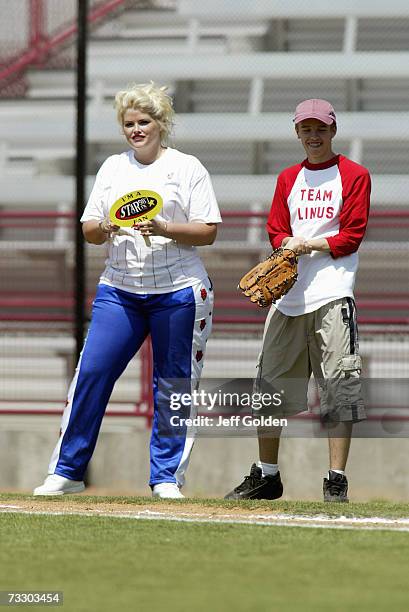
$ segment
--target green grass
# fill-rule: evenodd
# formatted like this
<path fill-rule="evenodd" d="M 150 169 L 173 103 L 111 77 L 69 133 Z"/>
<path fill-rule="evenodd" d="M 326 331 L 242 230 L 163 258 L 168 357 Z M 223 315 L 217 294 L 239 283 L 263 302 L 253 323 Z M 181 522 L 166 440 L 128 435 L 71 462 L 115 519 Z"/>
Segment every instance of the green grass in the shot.
<path fill-rule="evenodd" d="M 289 514 L 312 515 L 325 514 L 331 516 L 362 517 L 409 518 L 409 503 L 392 503 L 385 501 L 375 501 L 363 503 L 354 503 L 344 504 L 317 502 L 250 500 L 230 501 L 219 499 L 207 499 L 193 498 L 184 500 L 174 500 L 170 502 L 182 508 L 185 503 L 197 505 L 199 513 L 201 507 L 210 509 L 219 508 L 232 512 L 237 508 L 257 511 L 262 510 Z M 60 505 L 66 504 L 67 500 L 73 504 L 92 504 L 96 502 L 101 502 L 106 504 L 143 505 L 163 505 L 164 501 L 156 498 L 123 496 L 119 497 L 72 495 L 73 496 L 53 497 L 46 498 L 47 502 L 55 504 L 57 510 Z M 5 503 L 11 500 L 36 501 L 31 495 L 8 493 L 0 493 L 0 503 Z M 169 499 L 164 502 L 169 504 Z"/>
<path fill-rule="evenodd" d="M 407 584 L 409 549 L 409 533 L 234 525 L 181 523 L 99 517 L 26 515 L 9 513 L 0 515 L 0 590 L 62 590 L 64 594 L 63 612 L 191 612 L 263 612 L 267 611 L 292 612 L 348 611 L 365 612 L 402 612 L 409 609 Z M 306 510 L 307 504 L 296 505 Z"/>

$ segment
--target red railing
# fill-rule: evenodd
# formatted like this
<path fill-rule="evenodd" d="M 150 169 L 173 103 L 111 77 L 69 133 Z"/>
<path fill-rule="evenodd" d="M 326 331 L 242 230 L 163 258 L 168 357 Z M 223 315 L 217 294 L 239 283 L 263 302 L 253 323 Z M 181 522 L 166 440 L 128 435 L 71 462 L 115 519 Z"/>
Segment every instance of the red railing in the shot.
<path fill-rule="evenodd" d="M 147 426 L 150 426 L 153 415 L 152 376 L 153 376 L 152 358 L 152 354 L 150 338 L 147 338 L 141 348 L 139 353 L 140 361 L 140 376 L 141 388 L 140 397 L 135 401 L 133 410 L 121 410 L 107 411 L 106 416 L 133 417 L 143 417 L 147 419 Z M 57 409 L 33 408 L 35 409 L 5 408 L 0 407 L 0 415 L 61 415 L 63 412 L 63 400 L 61 398 L 53 400 L 30 400 L 31 405 L 40 403 L 44 405 L 48 403 L 54 404 L 61 403 L 61 408 Z M 22 400 L 8 399 L 1 399 L 1 404 L 23 404 L 28 402 Z"/>
<path fill-rule="evenodd" d="M 229 227 L 246 227 L 247 223 L 241 220 L 253 219 L 257 221 L 257 224 L 252 223 L 252 227 L 262 226 L 267 220 L 267 213 L 258 211 L 223 211 L 223 220 L 239 219 L 239 221 L 229 221 Z M 368 226 L 372 228 L 397 228 L 396 224 L 383 221 L 374 221 L 374 219 L 378 220 L 389 219 L 409 220 L 409 211 L 403 210 L 395 210 L 391 209 L 390 211 L 383 211 L 373 210 L 370 214 Z M 409 228 L 409 223 L 399 221 L 399 228 Z"/>
<path fill-rule="evenodd" d="M 71 312 L 50 313 L 48 309 L 72 310 L 74 302 L 71 295 L 58 296 L 48 295 L 35 296 L 28 294 L 19 295 L 15 294 L 0 296 L 0 307 L 7 309 L 17 309 L 17 311 L 0 313 L 0 320 L 19 321 L 25 322 L 30 321 L 40 322 L 51 321 L 66 323 L 71 323 L 75 320 Z M 409 313 L 409 292 L 384 295 L 374 294 L 358 295 L 357 301 L 359 309 L 373 311 L 387 310 L 394 313 L 398 312 L 403 313 L 397 316 L 360 316 L 359 320 L 360 324 L 375 325 L 409 325 L 409 315 L 403 316 L 405 312 Z M 216 305 L 214 323 L 225 325 L 262 325 L 265 319 L 264 311 L 237 294 L 237 298 L 232 294 L 228 294 L 228 298 L 220 296 Z M 21 228 L 21 220 L 28 220 L 32 223 L 32 229 L 56 228 L 56 221 L 66 220 L 70 227 L 74 219 L 74 212 L 38 211 L 20 211 L 0 211 L 0 228 Z M 238 211 L 225 211 L 223 215 L 225 228 L 238 226 L 243 227 L 249 227 L 248 220 L 255 220 L 261 224 L 265 221 L 266 215 L 262 212 Z M 396 210 L 382 211 L 374 210 L 371 214 L 371 225 L 374 219 L 380 219 L 380 224 L 383 228 L 386 219 L 393 219 L 399 222 L 392 225 L 398 229 L 403 227 L 402 219 L 409 219 L 409 211 Z M 230 314 L 222 311 L 230 310 L 238 310 L 247 314 Z M 31 309 L 38 309 L 47 308 L 49 312 L 43 313 L 38 312 L 33 313 Z M 29 313 L 17 312 L 23 308 L 31 308 Z M 88 300 L 88 306 L 92 300 L 91 295 Z M 11 224 L 8 220 L 15 221 Z"/>
<path fill-rule="evenodd" d="M 69 312 L 74 306 L 74 297 L 68 293 L 55 292 L 40 296 L 32 292 L 15 292 L 0 297 L 0 306 L 13 312 L 0 314 L 0 320 L 16 322 L 46 322 L 50 321 L 72 323 L 74 319 L 73 314 Z M 215 325 L 227 325 L 235 327 L 240 325 L 263 326 L 265 318 L 265 311 L 250 303 L 238 294 L 235 300 L 230 293 L 219 293 L 214 319 Z M 15 211 L 7 212 L 1 211 L 0 216 L 0 228 L 22 228 L 22 220 L 29 220 L 31 229 L 47 227 L 55 229 L 57 221 L 64 219 L 70 227 L 75 218 L 72 212 L 61 213 L 53 211 Z M 134 411 L 115 411 L 106 413 L 114 416 L 144 416 L 149 424 L 152 417 L 152 364 L 150 343 L 146 342 L 141 350 L 141 397 L 135 402 Z M 369 292 L 357 295 L 359 308 L 374 311 L 383 309 L 395 312 L 401 312 L 409 309 L 409 291 L 398 291 L 381 296 L 378 292 Z M 385 333 L 385 329 L 379 329 L 380 325 L 409 326 L 409 316 L 361 317 L 360 323 L 373 325 L 370 334 Z M 263 223 L 266 217 L 265 213 L 257 213 L 238 211 L 228 211 L 223 214 L 226 227 L 241 226 L 248 226 L 248 219 L 255 219 Z M 371 217 L 379 219 L 381 224 L 387 219 L 400 220 L 399 224 L 394 223 L 393 227 L 402 228 L 401 220 L 409 218 L 409 211 L 390 211 L 374 211 Z M 46 409 L 25 410 L 11 407 L 10 409 L 0 409 L 0 414 L 61 414 L 62 410 Z M 252 316 L 224 314 L 223 311 L 228 309 L 258 313 Z M 21 308 L 30 308 L 30 313 L 16 312 Z M 61 309 L 67 312 L 51 313 L 49 309 Z M 47 313 L 31 312 L 46 307 Z M 402 333 L 402 330 L 391 329 L 389 333 Z M 87 301 L 89 307 L 93 299 L 91 294 Z M 8 219 L 15 223 L 7 223 Z M 9 405 L 14 403 L 11 399 Z"/>
<path fill-rule="evenodd" d="M 45 25 L 45 6 L 43 0 L 30 0 L 30 11 L 28 17 L 30 30 L 29 45 L 27 49 L 23 50 L 19 56 L 7 61 L 7 66 L 0 71 L 0 88 L 5 87 L 10 78 L 14 78 L 32 65 L 43 66 L 49 58 L 52 52 L 57 51 L 63 44 L 67 44 L 74 37 L 77 32 L 77 22 L 74 20 L 58 32 L 50 35 L 46 32 Z M 98 5 L 90 8 L 88 18 L 89 23 L 94 23 L 101 20 L 120 7 L 125 5 L 126 0 L 107 0 Z"/>
<path fill-rule="evenodd" d="M 258 218 L 267 219 L 267 213 L 260 211 L 223 211 L 223 219 L 230 218 Z M 375 210 L 371 211 L 370 218 L 409 218 L 409 211 L 397 209 L 392 209 L 388 211 L 383 211 Z"/>
<path fill-rule="evenodd" d="M 27 211 L 20 210 L 18 211 L 0 211 L 0 219 L 7 218 L 51 218 L 56 220 L 60 218 L 64 218 L 75 219 L 74 212 L 38 211 L 29 210 Z M 264 212 L 254 211 L 236 211 L 231 210 L 222 212 L 223 220 L 232 219 L 257 219 L 266 220 L 268 215 Z M 409 210 L 392 209 L 388 211 L 383 211 L 375 210 L 371 212 L 369 220 L 376 219 L 392 218 L 397 219 L 409 219 Z M 226 224 L 230 227 L 236 225 L 230 221 Z M 401 227 L 401 223 L 393 226 L 397 228 Z M 245 222 L 244 226 L 249 225 Z"/>

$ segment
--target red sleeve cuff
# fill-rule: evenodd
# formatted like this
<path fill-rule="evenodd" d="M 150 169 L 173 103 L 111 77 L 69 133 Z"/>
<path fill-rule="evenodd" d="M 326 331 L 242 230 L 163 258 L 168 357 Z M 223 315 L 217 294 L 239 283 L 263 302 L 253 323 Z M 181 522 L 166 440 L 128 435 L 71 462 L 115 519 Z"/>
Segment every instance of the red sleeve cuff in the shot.
<path fill-rule="evenodd" d="M 330 248 L 330 255 L 334 258 L 336 258 L 340 256 L 341 255 L 337 253 L 336 241 L 335 237 L 327 237 L 326 239 Z"/>
<path fill-rule="evenodd" d="M 330 248 L 330 255 L 335 259 L 339 257 L 350 255 L 358 250 L 361 240 L 350 240 L 346 243 L 340 240 L 340 235 L 329 237 L 326 238 Z"/>
<path fill-rule="evenodd" d="M 280 248 L 282 243 L 283 239 L 291 236 L 287 233 L 271 234 L 269 232 L 269 239 L 271 244 L 274 250 L 275 249 Z"/>

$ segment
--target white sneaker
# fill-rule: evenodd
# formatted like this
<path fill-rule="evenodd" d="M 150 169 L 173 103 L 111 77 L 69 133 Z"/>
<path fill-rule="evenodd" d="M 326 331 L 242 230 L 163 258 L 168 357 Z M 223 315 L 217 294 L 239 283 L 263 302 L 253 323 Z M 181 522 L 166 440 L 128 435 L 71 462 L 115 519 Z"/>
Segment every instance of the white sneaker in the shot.
<path fill-rule="evenodd" d="M 178 486 L 174 483 L 164 482 L 166 483 L 161 483 L 154 485 L 152 495 L 153 493 L 153 497 L 156 497 L 164 499 L 180 499 L 185 497 L 180 491 Z"/>
<path fill-rule="evenodd" d="M 34 489 L 33 494 L 35 496 L 51 496 L 67 494 L 72 494 L 81 492 L 85 489 L 85 485 L 83 481 L 77 481 L 66 478 L 56 474 L 52 474 L 47 476 L 47 477 L 42 485 Z"/>

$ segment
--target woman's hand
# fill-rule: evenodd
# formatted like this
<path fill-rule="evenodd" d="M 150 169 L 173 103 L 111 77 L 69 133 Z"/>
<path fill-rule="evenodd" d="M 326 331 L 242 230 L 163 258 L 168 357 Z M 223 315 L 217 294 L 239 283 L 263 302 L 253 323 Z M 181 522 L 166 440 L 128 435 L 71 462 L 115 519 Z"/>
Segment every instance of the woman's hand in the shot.
<path fill-rule="evenodd" d="M 160 236 L 167 237 L 167 231 L 168 221 L 159 220 L 153 217 L 153 219 L 135 224 L 134 229 L 140 232 L 142 236 Z"/>
<path fill-rule="evenodd" d="M 134 229 L 140 232 L 143 237 L 147 239 L 151 236 L 162 236 L 170 239 L 182 244 L 192 246 L 203 246 L 213 244 L 217 234 L 217 224 L 213 223 L 190 222 L 186 223 L 177 223 L 164 221 L 163 219 L 154 218 L 150 220 L 135 224 Z"/>
<path fill-rule="evenodd" d="M 98 245 L 103 244 L 111 234 L 116 233 L 120 228 L 116 225 L 111 223 L 110 219 L 107 217 L 102 220 L 93 220 L 85 221 L 82 226 L 83 234 L 87 242 Z"/>
<path fill-rule="evenodd" d="M 120 227 L 112 223 L 109 217 L 105 217 L 102 221 L 99 222 L 99 227 L 102 232 L 106 234 L 109 234 L 117 232 L 120 228 Z"/>

